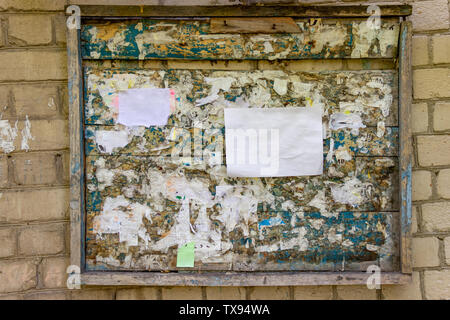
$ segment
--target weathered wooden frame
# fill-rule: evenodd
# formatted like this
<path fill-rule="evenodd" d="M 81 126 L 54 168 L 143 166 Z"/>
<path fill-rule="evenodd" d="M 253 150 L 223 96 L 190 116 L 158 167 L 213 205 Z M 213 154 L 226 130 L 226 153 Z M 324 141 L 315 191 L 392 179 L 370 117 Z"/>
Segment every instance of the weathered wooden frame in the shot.
<path fill-rule="evenodd" d="M 347 285 L 366 284 L 372 273 L 360 272 L 202 272 L 187 272 L 171 273 L 149 272 L 89 272 L 85 270 L 84 211 L 85 207 L 84 196 L 84 170 L 83 101 L 82 64 L 80 50 L 80 30 L 69 28 L 67 34 L 68 66 L 70 151 L 70 223 L 71 265 L 80 267 L 81 285 L 127 285 L 150 286 L 290 286 L 313 285 Z M 412 26 L 408 20 L 401 22 L 399 42 L 399 78 L 400 178 L 401 219 L 400 250 L 401 270 L 397 272 L 384 272 L 380 274 L 381 284 L 400 284 L 410 282 L 412 270 L 411 259 L 411 223 L 412 217 L 411 196 L 412 139 L 410 125 L 412 93 L 411 56 Z M 314 6 L 287 5 L 283 6 L 177 6 L 173 7 L 163 6 L 80 6 L 82 18 L 171 17 L 280 17 L 284 16 L 295 17 L 368 17 L 367 6 Z M 381 5 L 381 17 L 405 17 L 411 14 L 411 5 Z"/>

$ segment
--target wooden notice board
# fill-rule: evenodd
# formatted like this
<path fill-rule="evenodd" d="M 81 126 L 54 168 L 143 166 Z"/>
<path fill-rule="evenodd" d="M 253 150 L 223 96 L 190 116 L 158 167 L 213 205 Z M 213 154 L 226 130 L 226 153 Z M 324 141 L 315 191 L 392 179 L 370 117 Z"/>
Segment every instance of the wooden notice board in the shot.
<path fill-rule="evenodd" d="M 374 265 L 380 268 L 383 283 L 400 283 L 408 280 L 410 271 L 411 167 L 409 123 L 411 25 L 401 19 L 411 11 L 409 6 L 383 6 L 380 27 L 375 29 L 367 21 L 367 12 L 358 7 L 337 7 L 327 13 L 320 7 L 249 7 L 225 7 L 220 14 L 212 7 L 198 7 L 189 14 L 186 8 L 138 7 L 112 7 L 82 6 L 82 30 L 69 30 L 69 88 L 71 99 L 71 201 L 72 263 L 80 265 L 84 284 L 213 285 L 281 285 L 366 283 L 367 268 Z M 232 107 L 259 108 L 313 107 L 323 108 L 323 176 L 240 178 L 227 177 L 224 142 L 224 109 Z M 167 126 L 128 127 L 118 123 L 118 92 L 144 88 L 170 88 L 175 93 Z M 195 242 L 195 264 L 193 268 L 177 268 L 177 248 L 189 240 Z"/>

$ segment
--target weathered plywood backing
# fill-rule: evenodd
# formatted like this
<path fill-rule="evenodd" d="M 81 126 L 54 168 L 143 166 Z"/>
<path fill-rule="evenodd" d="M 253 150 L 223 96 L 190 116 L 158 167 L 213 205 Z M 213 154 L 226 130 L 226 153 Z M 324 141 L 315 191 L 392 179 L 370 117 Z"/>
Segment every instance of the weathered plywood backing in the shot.
<path fill-rule="evenodd" d="M 298 270 L 364 270 L 370 264 L 378 264 L 386 271 L 398 270 L 398 250 L 396 240 L 398 229 L 398 140 L 396 88 L 396 73 L 392 71 L 330 72 L 311 73 L 275 71 L 147 70 L 113 69 L 86 69 L 85 94 L 87 201 L 87 265 L 89 270 L 176 270 L 177 246 L 189 240 L 196 242 L 196 269 L 207 270 L 261 271 Z M 324 149 L 324 176 L 250 179 L 227 177 L 223 154 L 223 109 L 227 107 L 272 107 L 323 107 L 325 132 Z M 119 90 L 144 87 L 170 87 L 176 91 L 177 107 L 166 127 L 126 128 L 116 123 L 115 97 Z M 337 112 L 358 118 L 366 128 L 334 128 L 330 121 Z M 103 134 L 112 131 L 122 138 L 122 144 L 113 146 L 104 143 Z"/>

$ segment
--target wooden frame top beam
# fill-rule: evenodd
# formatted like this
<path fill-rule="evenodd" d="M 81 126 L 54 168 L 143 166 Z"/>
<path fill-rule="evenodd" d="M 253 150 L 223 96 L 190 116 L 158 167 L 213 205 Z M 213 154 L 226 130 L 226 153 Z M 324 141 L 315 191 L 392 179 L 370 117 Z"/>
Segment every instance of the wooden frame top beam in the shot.
<path fill-rule="evenodd" d="M 138 6 L 125 6 L 119 5 L 115 6 L 81 5 L 81 18 L 108 17 L 182 17 L 309 17 L 349 17 L 353 18 L 360 17 L 367 17 L 371 16 L 370 10 L 367 10 L 369 6 L 365 5 L 314 6 L 294 5 L 282 5 L 248 6 L 244 5 L 224 6 L 148 6 L 144 5 Z M 380 15 L 384 17 L 407 16 L 412 14 L 412 7 L 409 5 L 379 5 L 381 11 Z"/>

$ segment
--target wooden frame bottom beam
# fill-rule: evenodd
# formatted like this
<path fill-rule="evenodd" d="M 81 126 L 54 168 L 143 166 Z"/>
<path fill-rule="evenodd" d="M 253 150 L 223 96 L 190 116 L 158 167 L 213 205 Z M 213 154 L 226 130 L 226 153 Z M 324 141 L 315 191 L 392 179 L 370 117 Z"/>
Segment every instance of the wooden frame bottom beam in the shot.
<path fill-rule="evenodd" d="M 299 272 L 295 273 L 291 272 L 259 272 L 251 273 L 225 272 L 185 273 L 127 272 L 86 272 L 81 275 L 81 285 L 130 286 L 301 286 L 332 285 L 366 285 L 368 278 L 373 274 L 362 272 Z M 380 284 L 405 284 L 411 282 L 411 275 L 399 273 L 388 272 L 380 274 Z"/>

